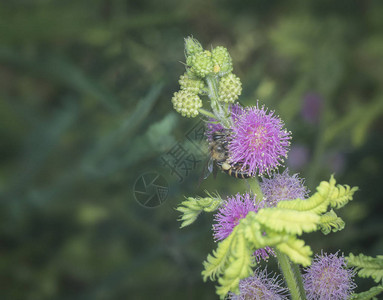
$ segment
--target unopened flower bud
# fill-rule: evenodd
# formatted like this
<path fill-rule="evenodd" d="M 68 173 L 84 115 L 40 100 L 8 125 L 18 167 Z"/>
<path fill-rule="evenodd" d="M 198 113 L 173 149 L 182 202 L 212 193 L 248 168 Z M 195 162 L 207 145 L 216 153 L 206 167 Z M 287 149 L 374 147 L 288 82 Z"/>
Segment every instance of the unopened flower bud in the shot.
<path fill-rule="evenodd" d="M 187 37 L 186 39 L 185 37 L 185 53 L 186 57 L 194 55 L 203 51 L 203 49 L 200 43 L 195 39 L 191 37 Z"/>
<path fill-rule="evenodd" d="M 242 85 L 240 79 L 235 75 L 231 73 L 222 77 L 219 83 L 219 100 L 228 103 L 234 103 L 235 100 L 237 100 L 242 91 Z"/>
<path fill-rule="evenodd" d="M 203 81 L 197 78 L 194 78 L 186 73 L 180 77 L 179 82 L 182 91 L 183 90 L 187 90 L 195 94 L 197 94 L 201 92 L 201 91 L 204 87 L 205 86 Z"/>
<path fill-rule="evenodd" d="M 172 101 L 174 109 L 183 116 L 186 117 L 195 117 L 199 114 L 198 109 L 202 106 L 202 102 L 198 95 L 195 94 L 187 90 L 181 90 L 173 94 L 173 95 Z"/>
<path fill-rule="evenodd" d="M 187 61 L 187 65 L 190 67 L 190 71 L 195 75 L 202 78 L 206 76 L 208 74 L 213 72 L 213 64 L 210 51 L 202 51 L 204 52 L 196 53 L 195 55 L 188 57 Z"/>
<path fill-rule="evenodd" d="M 217 73 L 224 75 L 225 74 L 232 72 L 233 68 L 232 64 L 232 60 L 229 53 L 225 47 L 219 46 L 212 50 L 212 59 L 214 68 L 214 72 Z"/>

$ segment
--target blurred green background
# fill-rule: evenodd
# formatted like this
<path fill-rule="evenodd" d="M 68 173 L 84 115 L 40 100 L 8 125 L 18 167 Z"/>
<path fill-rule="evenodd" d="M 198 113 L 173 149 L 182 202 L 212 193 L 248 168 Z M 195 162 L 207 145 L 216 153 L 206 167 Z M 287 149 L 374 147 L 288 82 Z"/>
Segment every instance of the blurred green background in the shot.
<path fill-rule="evenodd" d="M 187 135 L 199 120 L 183 118 L 172 110 L 170 99 L 178 87 L 178 78 L 184 71 L 183 38 L 191 34 L 207 47 L 222 45 L 228 48 L 233 58 L 235 72 L 243 82 L 242 104 L 254 105 L 257 99 L 278 113 L 294 135 L 288 163 L 291 172 L 301 172 L 311 190 L 334 172 L 338 182 L 361 187 L 353 202 L 339 212 L 346 222 L 346 228 L 341 232 L 324 236 L 318 233 L 305 237 L 315 252 L 336 250 L 372 255 L 383 254 L 382 179 L 380 172 L 383 168 L 383 6 L 381 1 L 308 1 L 304 0 L 284 1 L 249 0 L 239 1 L 104 0 L 84 1 L 16 0 L 0 2 L 0 137 L 1 144 L 0 255 L 0 299 L 216 299 L 214 284 L 201 282 L 202 261 L 215 246 L 211 231 L 212 215 L 203 215 L 190 227 L 180 230 L 175 208 L 185 195 L 204 195 L 204 190 L 219 191 L 222 196 L 244 191 L 246 184 L 220 173 L 215 181 L 211 176 L 198 186 L 206 155 L 201 154 L 207 145 L 191 143 Z M 135 200 L 134 185 L 144 172 L 157 172 L 168 183 L 168 192 L 162 205 L 152 208 L 142 206 Z M 163 162 L 175 145 L 181 145 L 197 158 L 192 170 L 184 171 L 182 180 Z M 373 280 L 358 281 L 359 291 L 368 288 Z M 271 258 L 269 269 L 276 268 Z"/>

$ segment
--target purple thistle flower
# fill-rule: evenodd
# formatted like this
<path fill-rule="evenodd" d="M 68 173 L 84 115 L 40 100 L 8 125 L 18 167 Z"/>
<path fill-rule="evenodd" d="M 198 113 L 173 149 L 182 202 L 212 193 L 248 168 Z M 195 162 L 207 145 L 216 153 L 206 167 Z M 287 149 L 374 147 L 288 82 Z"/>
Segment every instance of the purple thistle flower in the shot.
<path fill-rule="evenodd" d="M 215 214 L 214 221 L 217 223 L 213 225 L 214 236 L 215 240 L 219 241 L 224 239 L 229 236 L 232 231 L 234 227 L 238 225 L 240 220 L 246 217 L 249 212 L 252 211 L 257 212 L 261 208 L 265 206 L 263 202 L 256 204 L 256 196 L 251 197 L 248 193 L 242 195 L 238 193 L 237 195 L 228 198 L 224 205 L 220 207 L 219 211 Z M 276 256 L 274 252 L 270 247 L 266 247 L 261 249 L 257 249 L 253 254 L 257 263 L 260 259 L 267 260 L 270 255 Z"/>
<path fill-rule="evenodd" d="M 244 300 L 248 299 L 261 300 L 282 300 L 287 299 L 287 289 L 281 286 L 281 282 L 275 274 L 271 277 L 268 276 L 266 269 L 262 270 L 258 267 L 254 272 L 253 276 L 243 279 L 239 283 L 239 288 L 240 292 L 238 296 L 233 293 L 229 293 L 228 299 L 235 300 Z"/>
<path fill-rule="evenodd" d="M 248 193 L 242 195 L 238 193 L 238 194 L 232 197 L 228 197 L 225 203 L 220 207 L 218 211 L 215 215 L 214 220 L 217 224 L 213 224 L 214 238 L 219 241 L 224 239 L 229 236 L 232 231 L 236 225 L 238 225 L 240 220 L 246 217 L 249 212 L 252 211 L 256 212 L 263 207 L 263 203 L 256 204 L 256 196 L 251 197 Z"/>
<path fill-rule="evenodd" d="M 304 199 L 308 196 L 309 191 L 304 185 L 304 180 L 298 177 L 298 173 L 290 176 L 287 168 L 282 174 L 275 173 L 272 178 L 268 179 L 266 178 L 262 178 L 261 188 L 264 195 L 267 206 L 275 207 L 279 201 L 284 200 L 293 200 L 297 198 Z"/>
<path fill-rule="evenodd" d="M 291 137 L 291 133 L 284 129 L 284 123 L 279 117 L 275 116 L 273 111 L 267 112 L 263 105 L 260 109 L 257 103 L 257 106 L 248 108 L 234 120 L 234 124 L 232 129 L 233 133 L 229 145 L 229 150 L 231 157 L 231 161 L 235 163 L 240 163 L 243 165 L 242 170 L 245 170 L 254 176 L 258 173 L 260 175 L 267 173 L 269 175 L 272 170 L 276 169 L 287 155 Z"/>
<path fill-rule="evenodd" d="M 212 141 L 212 137 L 214 132 L 224 130 L 224 127 L 216 120 L 212 118 L 210 118 L 208 123 L 207 121 L 206 125 L 205 136 L 207 137 L 208 141 Z M 235 103 L 237 104 L 234 104 L 230 105 L 231 115 L 232 120 L 235 121 L 244 111 L 243 107 L 239 104 Z"/>
<path fill-rule="evenodd" d="M 352 269 L 347 269 L 346 262 L 343 256 L 337 257 L 338 253 L 328 255 L 326 254 L 316 255 L 311 266 L 305 269 L 306 273 L 303 276 L 304 286 L 308 300 L 339 300 L 348 299 L 356 286 L 352 278 L 357 273 Z"/>

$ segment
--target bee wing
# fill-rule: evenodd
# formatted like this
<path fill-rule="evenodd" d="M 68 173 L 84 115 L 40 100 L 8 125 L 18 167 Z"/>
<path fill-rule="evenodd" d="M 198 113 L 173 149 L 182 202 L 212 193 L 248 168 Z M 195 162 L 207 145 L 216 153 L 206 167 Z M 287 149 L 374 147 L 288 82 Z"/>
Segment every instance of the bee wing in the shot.
<path fill-rule="evenodd" d="M 211 174 L 213 166 L 213 161 L 210 157 L 210 159 L 205 161 L 207 162 L 204 165 L 203 169 L 199 178 L 197 188 L 199 188 L 203 180 L 207 178 Z"/>
<path fill-rule="evenodd" d="M 204 177 L 202 178 L 207 179 L 212 172 L 213 172 L 214 168 L 214 161 L 211 157 L 207 163 L 207 166 L 204 171 Z"/>
<path fill-rule="evenodd" d="M 218 168 L 216 164 L 215 164 L 213 160 L 213 171 L 212 169 L 214 179 L 216 179 L 217 174 L 218 172 Z"/>

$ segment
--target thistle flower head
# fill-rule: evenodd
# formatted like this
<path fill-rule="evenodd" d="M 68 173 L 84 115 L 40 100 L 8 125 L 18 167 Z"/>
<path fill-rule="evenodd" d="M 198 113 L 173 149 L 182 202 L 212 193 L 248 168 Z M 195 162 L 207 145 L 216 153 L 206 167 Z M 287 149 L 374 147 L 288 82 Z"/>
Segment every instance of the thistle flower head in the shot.
<path fill-rule="evenodd" d="M 268 206 L 276 206 L 279 201 L 284 200 L 293 200 L 298 198 L 305 199 L 308 195 L 309 190 L 305 187 L 303 179 L 299 178 L 297 174 L 290 176 L 287 169 L 281 174 L 275 173 L 271 179 L 265 178 L 262 179 L 261 188 Z"/>
<path fill-rule="evenodd" d="M 252 211 L 257 212 L 260 208 L 264 207 L 264 202 L 256 203 L 256 196 L 251 196 L 248 194 L 241 195 L 240 193 L 236 195 L 228 198 L 226 202 L 220 208 L 216 214 L 214 219 L 217 224 L 213 224 L 214 238 L 219 241 L 224 239 L 229 236 L 232 231 L 234 227 L 238 225 L 240 220 L 246 217 L 249 212 Z M 267 260 L 270 255 L 276 256 L 274 252 L 270 247 L 266 247 L 261 249 L 257 249 L 253 254 L 255 260 L 258 262 L 262 259 Z"/>
<path fill-rule="evenodd" d="M 232 128 L 232 139 L 229 145 L 229 150 L 231 157 L 231 161 L 235 163 L 241 163 L 244 169 L 252 175 L 261 175 L 266 173 L 270 175 L 271 171 L 277 168 L 287 155 L 291 137 L 291 133 L 284 129 L 284 123 L 279 117 L 275 116 L 273 111 L 268 111 L 262 106 L 260 109 L 257 103 L 257 106 L 248 108 L 236 119 Z"/>
<path fill-rule="evenodd" d="M 228 198 L 224 204 L 220 208 L 216 214 L 214 219 L 216 223 L 213 226 L 214 236 L 216 240 L 222 240 L 229 236 L 232 231 L 236 225 L 238 225 L 240 220 L 246 217 L 247 214 L 251 211 L 257 212 L 263 205 L 262 201 L 258 206 L 256 203 L 256 196 L 251 196 L 247 193 L 243 195 L 239 194 Z"/>
<path fill-rule="evenodd" d="M 256 300 L 282 300 L 287 299 L 287 289 L 281 286 L 281 282 L 275 274 L 271 278 L 267 273 L 266 269 L 262 270 L 259 268 L 257 268 L 252 276 L 241 280 L 239 283 L 239 296 L 229 292 L 228 298 L 232 300 L 245 300 L 249 299 Z"/>
<path fill-rule="evenodd" d="M 355 271 L 351 269 L 347 269 L 346 262 L 343 256 L 338 257 L 337 253 L 328 255 L 323 253 L 320 255 L 316 255 L 311 266 L 305 269 L 306 273 L 303 276 L 304 286 L 308 300 L 320 299 L 323 300 L 339 300 L 348 299 L 353 290 L 356 286 L 352 279 L 355 274 Z"/>

